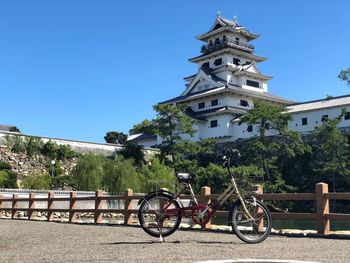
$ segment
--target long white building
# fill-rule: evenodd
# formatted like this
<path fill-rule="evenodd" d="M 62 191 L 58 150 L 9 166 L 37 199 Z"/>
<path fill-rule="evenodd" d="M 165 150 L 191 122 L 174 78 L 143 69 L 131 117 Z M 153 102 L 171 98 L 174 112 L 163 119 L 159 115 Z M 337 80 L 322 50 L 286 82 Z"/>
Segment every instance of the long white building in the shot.
<path fill-rule="evenodd" d="M 252 33 L 236 22 L 218 16 L 208 32 L 197 36 L 197 39 L 204 42 L 199 56 L 189 59 L 189 61 L 197 64 L 198 70 L 196 74 L 184 78 L 186 87 L 182 94 L 174 98 L 159 103 L 161 104 L 178 103 L 185 103 L 189 106 L 188 115 L 198 121 L 195 127 L 197 131 L 194 137 L 187 138 L 196 141 L 207 138 L 216 138 L 222 142 L 248 138 L 256 136 L 257 132 L 252 125 L 244 124 L 239 125 L 239 118 L 254 107 L 254 99 L 261 99 L 276 104 L 286 106 L 288 111 L 292 114 L 293 120 L 288 123 L 290 129 L 303 133 L 311 132 L 316 126 L 321 124 L 323 119 L 327 117 L 332 118 L 338 116 L 343 107 L 350 111 L 350 96 L 344 96 L 302 103 L 296 103 L 288 99 L 277 96 L 268 92 L 268 82 L 272 77 L 265 75 L 258 70 L 258 64 L 267 59 L 254 53 L 254 47 L 250 42 L 260 36 Z M 149 147 L 160 142 L 160 138 L 143 136 L 132 136 L 138 143 Z M 350 127 L 350 113 L 348 113 L 339 127 L 346 128 Z"/>

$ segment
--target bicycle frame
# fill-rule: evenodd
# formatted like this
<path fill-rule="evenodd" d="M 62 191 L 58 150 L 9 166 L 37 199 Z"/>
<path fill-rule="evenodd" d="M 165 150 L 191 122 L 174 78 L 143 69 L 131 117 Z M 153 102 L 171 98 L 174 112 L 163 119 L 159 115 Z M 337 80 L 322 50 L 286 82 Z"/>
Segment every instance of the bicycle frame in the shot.
<path fill-rule="evenodd" d="M 191 202 L 195 203 L 189 206 L 183 208 L 183 206 L 179 209 L 168 209 L 171 203 L 165 206 L 163 210 L 167 215 L 171 215 L 176 214 L 180 211 L 182 215 L 186 215 L 186 211 L 191 211 L 193 221 L 199 224 L 203 227 L 209 222 L 212 217 L 216 212 L 223 204 L 226 200 L 230 198 L 234 194 L 236 194 L 238 199 L 242 204 L 244 211 L 248 217 L 252 219 L 252 217 L 246 207 L 244 199 L 240 193 L 234 178 L 229 168 L 228 167 L 228 171 L 231 178 L 230 184 L 225 191 L 221 194 L 213 206 L 212 202 L 208 204 L 199 204 L 196 198 L 192 188 L 191 183 L 181 183 L 185 186 L 180 192 L 175 195 L 176 200 L 180 201 L 180 195 L 184 193 L 187 190 L 189 190 L 191 195 Z M 199 213 L 195 215 L 199 220 L 194 217 L 196 211 Z M 181 204 L 183 202 L 178 202 Z"/>

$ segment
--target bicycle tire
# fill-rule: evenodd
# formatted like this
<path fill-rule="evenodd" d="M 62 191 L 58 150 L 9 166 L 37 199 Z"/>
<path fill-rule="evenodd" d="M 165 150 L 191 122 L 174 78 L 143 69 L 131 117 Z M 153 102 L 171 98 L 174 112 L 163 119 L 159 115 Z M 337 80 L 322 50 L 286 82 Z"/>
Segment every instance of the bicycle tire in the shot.
<path fill-rule="evenodd" d="M 272 221 L 270 213 L 266 206 L 261 202 L 257 200 L 246 200 L 245 203 L 248 211 L 252 215 L 253 219 L 249 218 L 245 215 L 243 206 L 240 201 L 236 202 L 231 208 L 229 214 L 229 221 L 231 225 L 234 232 L 239 239 L 247 243 L 251 244 L 255 244 L 259 243 L 263 241 L 270 235 L 272 227 Z"/>
<path fill-rule="evenodd" d="M 177 230 L 181 222 L 182 216 L 180 210 L 170 215 L 165 212 L 160 210 L 160 207 L 166 205 L 170 204 L 169 209 L 180 209 L 180 205 L 172 196 L 162 193 L 155 193 L 146 197 L 141 204 L 139 210 L 138 216 L 139 222 L 143 230 L 148 234 L 154 237 L 160 237 L 160 232 L 163 237 L 169 236 Z M 164 216 L 164 220 L 160 219 L 158 221 L 157 217 L 161 217 Z"/>

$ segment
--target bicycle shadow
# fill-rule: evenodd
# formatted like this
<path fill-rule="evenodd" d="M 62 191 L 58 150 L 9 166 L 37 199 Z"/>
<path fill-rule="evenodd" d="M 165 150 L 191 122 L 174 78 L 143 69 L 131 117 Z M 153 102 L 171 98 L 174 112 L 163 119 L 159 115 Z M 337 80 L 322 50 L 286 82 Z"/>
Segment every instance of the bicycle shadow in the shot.
<path fill-rule="evenodd" d="M 186 241 L 180 241 L 177 240 L 173 241 L 167 241 L 163 242 L 157 241 L 120 241 L 108 243 L 103 243 L 99 245 L 142 245 L 149 244 L 147 245 L 158 244 L 223 244 L 232 245 L 232 244 L 236 245 L 240 245 L 242 243 L 237 242 L 229 241 L 231 242 L 217 241 L 196 241 L 192 240 Z"/>

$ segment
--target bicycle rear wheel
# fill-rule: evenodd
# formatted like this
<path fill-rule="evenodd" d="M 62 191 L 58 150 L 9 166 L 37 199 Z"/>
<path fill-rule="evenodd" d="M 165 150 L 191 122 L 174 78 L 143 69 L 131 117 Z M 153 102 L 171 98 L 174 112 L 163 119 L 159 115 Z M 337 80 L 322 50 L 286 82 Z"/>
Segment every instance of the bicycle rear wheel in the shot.
<path fill-rule="evenodd" d="M 144 231 L 150 235 L 156 237 L 160 237 L 160 233 L 164 237 L 171 235 L 179 227 L 182 217 L 179 203 L 170 196 L 166 194 L 162 193 L 154 193 L 146 198 L 141 204 L 139 210 L 138 216 L 140 224 Z"/>
<path fill-rule="evenodd" d="M 230 210 L 229 216 L 229 220 L 234 231 L 238 238 L 247 243 L 254 244 L 259 243 L 263 241 L 268 237 L 271 232 L 272 224 L 271 216 L 269 211 L 264 204 L 257 200 L 246 200 L 245 205 L 250 215 L 247 214 L 241 202 L 236 203 Z"/>

